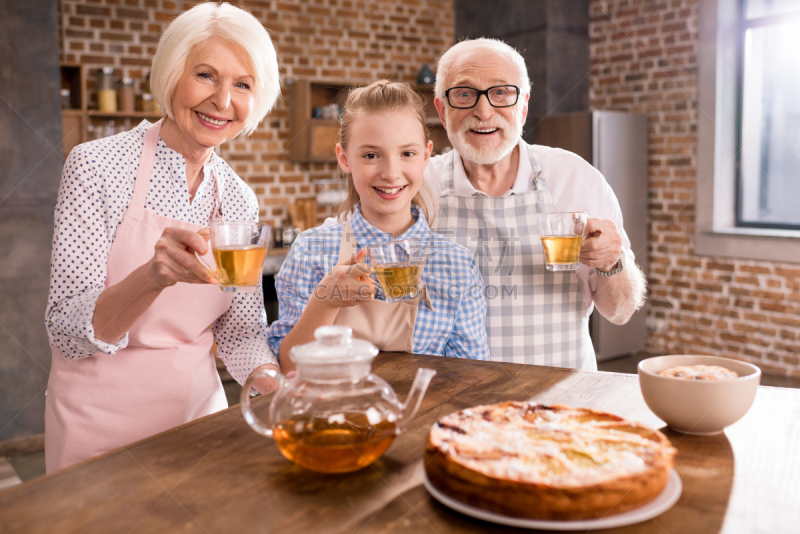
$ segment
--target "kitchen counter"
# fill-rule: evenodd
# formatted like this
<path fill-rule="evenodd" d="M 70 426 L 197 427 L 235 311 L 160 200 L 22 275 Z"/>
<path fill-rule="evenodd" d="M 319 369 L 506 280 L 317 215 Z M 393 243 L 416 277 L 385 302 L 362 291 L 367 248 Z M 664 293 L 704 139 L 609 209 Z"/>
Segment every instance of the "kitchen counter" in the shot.
<path fill-rule="evenodd" d="M 274 443 L 250 430 L 236 406 L 97 458 L 0 493 L 0 531 L 5 533 L 72 532 L 216 532 L 455 533 L 516 532 L 510 529 L 474 520 L 450 510 L 433 499 L 423 487 L 423 448 L 429 428 L 441 416 L 466 407 L 509 400 L 529 400 L 597 408 L 661 429 L 665 425 L 645 406 L 636 376 L 406 354 L 382 353 L 375 361 L 374 372 L 389 381 L 403 400 L 419 366 L 437 370 L 417 415 L 380 460 L 360 471 L 343 475 L 322 475 L 303 470 L 282 457 Z M 661 515 L 633 526 L 603 531 L 632 533 L 795 532 L 800 522 L 800 390 L 760 387 L 753 406 L 744 418 L 716 437 L 687 436 L 663 429 L 678 451 L 674 465 L 683 482 L 683 493 L 675 506 Z M 254 400 L 255 411 L 265 418 L 270 396 Z"/>

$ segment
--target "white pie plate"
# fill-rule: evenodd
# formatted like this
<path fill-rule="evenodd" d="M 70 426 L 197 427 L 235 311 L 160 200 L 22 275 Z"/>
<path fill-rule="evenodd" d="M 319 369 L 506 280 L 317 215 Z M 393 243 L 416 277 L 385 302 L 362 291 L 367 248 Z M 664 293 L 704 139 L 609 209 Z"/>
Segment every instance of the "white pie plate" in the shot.
<path fill-rule="evenodd" d="M 475 507 L 457 500 L 442 493 L 432 485 L 425 474 L 424 479 L 424 484 L 429 493 L 442 504 L 465 515 L 478 519 L 498 524 L 515 527 L 533 529 L 564 531 L 599 529 L 619 527 L 634 524 L 652 519 L 671 508 L 678 500 L 682 492 L 682 482 L 674 468 L 670 473 L 667 483 L 663 491 L 651 502 L 639 508 L 623 513 L 595 519 L 563 521 L 559 520 L 550 520 L 528 519 L 508 516 Z"/>

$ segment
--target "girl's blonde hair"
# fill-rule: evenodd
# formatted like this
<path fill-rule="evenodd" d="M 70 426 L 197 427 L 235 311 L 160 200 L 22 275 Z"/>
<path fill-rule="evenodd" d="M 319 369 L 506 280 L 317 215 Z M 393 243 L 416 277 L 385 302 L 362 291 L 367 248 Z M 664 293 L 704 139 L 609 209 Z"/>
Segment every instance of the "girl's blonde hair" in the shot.
<path fill-rule="evenodd" d="M 406 83 L 383 80 L 379 80 L 367 86 L 351 90 L 346 101 L 341 119 L 339 139 L 342 149 L 346 149 L 353 123 L 359 113 L 364 112 L 373 112 L 407 110 L 415 114 L 420 121 L 424 132 L 426 148 L 431 135 L 426 125 L 426 117 L 424 109 L 424 102 L 421 96 Z M 360 199 L 359 195 L 354 185 L 352 175 L 345 173 L 347 196 L 339 207 L 338 217 L 342 219 L 353 212 Z M 418 205 L 422 211 L 428 224 L 432 225 L 435 214 L 432 207 L 428 205 L 426 198 L 431 198 L 431 194 L 427 184 L 423 181 L 422 186 L 412 200 L 412 204 Z"/>

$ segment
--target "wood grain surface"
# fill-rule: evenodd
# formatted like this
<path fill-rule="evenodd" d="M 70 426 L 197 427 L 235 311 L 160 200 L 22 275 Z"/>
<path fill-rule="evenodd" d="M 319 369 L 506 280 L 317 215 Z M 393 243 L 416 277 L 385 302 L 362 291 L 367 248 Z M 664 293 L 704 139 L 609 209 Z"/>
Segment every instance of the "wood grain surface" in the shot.
<path fill-rule="evenodd" d="M 391 383 L 403 400 L 418 366 L 438 370 L 418 414 L 380 460 L 358 472 L 342 475 L 322 475 L 303 470 L 282 457 L 274 443 L 250 430 L 236 406 L 68 469 L 0 492 L 0 533 L 145 532 L 226 533 L 230 532 L 353 533 L 480 533 L 518 531 L 471 519 L 440 505 L 424 490 L 422 456 L 427 431 L 440 416 L 466 407 L 508 400 L 532 400 L 601 409 L 660 429 L 665 426 L 647 408 L 640 393 L 637 376 L 414 355 L 386 353 L 377 357 L 373 371 Z M 606 532 L 668 534 L 730 532 L 799 532 L 800 520 L 800 390 L 761 387 L 750 413 L 717 437 L 692 437 L 664 430 L 678 450 L 675 466 L 685 486 L 679 502 L 670 510 L 652 520 Z M 254 400 L 255 410 L 265 418 L 269 402 L 269 397 Z"/>

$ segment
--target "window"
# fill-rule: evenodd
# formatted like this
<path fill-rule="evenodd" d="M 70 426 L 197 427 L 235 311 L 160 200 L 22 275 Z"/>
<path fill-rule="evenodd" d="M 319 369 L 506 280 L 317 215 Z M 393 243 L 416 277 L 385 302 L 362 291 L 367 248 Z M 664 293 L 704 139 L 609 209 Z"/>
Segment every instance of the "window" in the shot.
<path fill-rule="evenodd" d="M 699 0 L 697 168 L 696 180 L 694 253 L 698 255 L 796 263 L 800 261 L 800 0 Z"/>
<path fill-rule="evenodd" d="M 739 91 L 739 152 L 736 210 L 736 225 L 742 227 L 765 228 L 800 229 L 800 0 L 744 0 L 739 11 L 740 78 Z"/>

